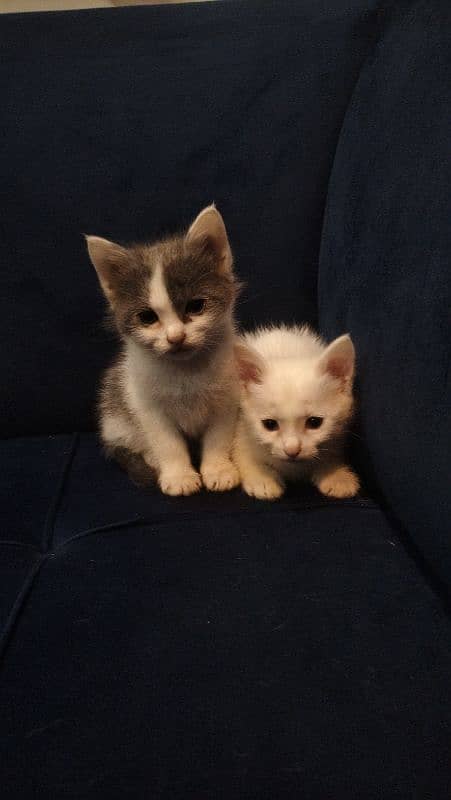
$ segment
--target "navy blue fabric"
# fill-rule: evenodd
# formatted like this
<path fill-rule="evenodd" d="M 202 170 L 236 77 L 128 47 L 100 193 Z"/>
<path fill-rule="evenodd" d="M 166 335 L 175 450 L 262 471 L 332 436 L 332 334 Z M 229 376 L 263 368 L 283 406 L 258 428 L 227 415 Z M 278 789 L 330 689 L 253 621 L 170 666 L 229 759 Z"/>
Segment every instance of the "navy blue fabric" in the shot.
<path fill-rule="evenodd" d="M 153 797 L 174 800 L 189 798 L 338 798 L 449 800 L 451 718 L 447 702 L 451 664 L 450 622 L 378 508 L 338 506 L 307 510 L 288 508 L 282 502 L 272 514 L 249 510 L 233 523 L 228 513 L 167 515 L 149 524 L 89 534 L 55 548 L 44 558 L 5 654 L 0 683 L 0 756 L 3 799 L 10 800 L 69 798 L 88 800 Z"/>
<path fill-rule="evenodd" d="M 204 492 L 187 498 L 174 498 L 163 495 L 152 483 L 145 490 L 132 484 L 122 469 L 113 461 L 106 462 L 96 436 L 85 433 L 78 438 L 65 479 L 63 492 L 58 503 L 58 513 L 54 521 L 52 539 L 56 546 L 83 532 L 96 531 L 105 527 L 132 524 L 145 521 L 158 524 L 170 517 L 176 525 L 190 524 L 190 520 L 202 516 L 214 517 L 219 514 L 229 519 L 231 526 L 240 524 L 241 516 L 250 512 L 263 514 L 265 518 L 278 511 L 279 504 L 265 504 L 248 497 L 240 490 L 217 494 Z M 297 511 L 320 507 L 330 507 L 337 502 L 324 497 L 311 486 L 291 487 L 284 499 L 284 508 Z M 367 507 L 372 505 L 371 500 L 362 498 L 339 502 L 340 506 Z M 29 455 L 32 460 L 40 460 L 39 450 L 30 448 Z"/>
<path fill-rule="evenodd" d="M 0 390 L 0 436 L 91 429 L 93 403 L 99 372 L 108 362 L 114 345 L 102 327 L 103 301 L 81 237 L 84 231 L 122 240 L 153 238 L 187 225 L 199 210 L 214 199 L 226 218 L 240 276 L 249 282 L 239 313 L 243 323 L 273 319 L 316 320 L 316 281 L 319 244 L 327 182 L 344 113 L 362 63 L 376 35 L 375 0 L 352 0 L 321 3 L 316 0 L 249 0 L 239 2 L 36 15 L 26 14 L 0 17 L 2 64 L 0 75 L 2 146 L 0 151 L 1 197 L 0 362 L 9 379 Z"/>
<path fill-rule="evenodd" d="M 1 638 L 3 659 L 0 686 L 0 737 L 2 796 L 10 800 L 33 798 L 114 798 L 148 796 L 171 799 L 218 796 L 226 798 L 321 797 L 447 798 L 450 773 L 447 757 L 451 725 L 446 702 L 451 664 L 451 624 L 394 530 L 370 500 L 328 501 L 308 488 L 292 490 L 283 501 L 269 506 L 235 492 L 217 497 L 203 493 L 187 500 L 166 498 L 153 489 L 138 491 L 116 465 L 103 460 L 95 435 L 30 439 L 26 452 L 21 439 L 2 443 L 0 461 L 16 463 L 18 489 L 29 475 L 39 500 L 35 537 L 41 549 L 4 545 Z M 9 530 L 22 530 L 24 517 L 17 504 L 7 506 Z M 53 475 L 54 495 L 49 490 L 49 475 Z"/>
<path fill-rule="evenodd" d="M 322 327 L 331 336 L 349 329 L 357 346 L 363 450 L 360 463 L 434 571 L 451 587 L 451 480 L 450 457 L 451 427 L 451 292 L 450 269 L 451 235 L 451 180 L 449 88 L 451 84 L 450 53 L 451 5 L 445 0 L 412 3 L 395 17 L 360 77 L 342 130 L 330 186 L 320 268 L 320 314 Z"/>
<path fill-rule="evenodd" d="M 40 563 L 40 555 L 34 547 L 25 545 L 20 542 L 1 540 L 0 546 L 1 597 L 0 606 L 0 659 L 7 644 L 14 627 L 16 617 L 27 598 L 27 594 Z"/>
<path fill-rule="evenodd" d="M 73 437 L 67 436 L 48 436 L 44 437 L 10 439 L 0 442 L 0 504 L 1 514 L 0 541 L 12 541 L 33 546 L 38 549 L 45 549 L 53 524 L 53 515 L 59 496 L 59 489 L 64 471 L 64 466 L 70 457 Z"/>
<path fill-rule="evenodd" d="M 32 437 L 28 439 L 13 439 L 0 442 L 0 466 L 12 465 L 8 480 L 0 484 L 4 490 L 0 498 L 3 513 L 0 531 L 0 545 L 12 545 L 44 554 L 69 542 L 78 537 L 149 524 L 158 526 L 170 520 L 174 526 L 190 526 L 192 521 L 202 517 L 213 520 L 219 515 L 228 520 L 231 526 L 241 525 L 241 519 L 249 513 L 262 516 L 263 524 L 276 525 L 280 509 L 295 513 L 324 508 L 377 509 L 372 500 L 361 496 L 347 500 L 336 500 L 325 497 L 310 485 L 289 487 L 282 503 L 263 503 L 247 496 L 239 489 L 230 492 L 217 494 L 204 491 L 188 498 L 164 496 L 152 482 L 145 488 L 135 486 L 116 462 L 105 459 L 100 442 L 95 434 L 76 434 L 72 436 Z"/>

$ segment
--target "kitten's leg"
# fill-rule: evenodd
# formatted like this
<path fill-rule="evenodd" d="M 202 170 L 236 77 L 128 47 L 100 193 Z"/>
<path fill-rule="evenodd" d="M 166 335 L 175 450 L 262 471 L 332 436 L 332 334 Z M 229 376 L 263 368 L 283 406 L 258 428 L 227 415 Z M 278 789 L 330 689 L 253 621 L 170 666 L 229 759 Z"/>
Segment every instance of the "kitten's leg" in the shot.
<path fill-rule="evenodd" d="M 140 486 L 148 485 L 151 481 L 156 479 L 155 472 L 151 471 L 139 451 L 140 447 L 139 436 L 136 425 L 134 426 L 126 415 L 116 411 L 110 412 L 105 401 L 101 413 L 101 435 L 107 458 L 115 459 L 128 474 L 130 479 L 136 484 Z"/>
<path fill-rule="evenodd" d="M 163 414 L 155 410 L 140 417 L 132 424 L 124 415 L 103 413 L 101 421 L 102 438 L 108 455 L 115 458 L 128 473 L 131 480 L 141 486 L 146 485 L 156 478 L 163 492 L 172 495 L 192 494 L 201 488 L 201 480 L 197 472 L 193 469 L 185 440 L 178 430 Z"/>
<path fill-rule="evenodd" d="M 279 498 L 283 495 L 285 487 L 283 480 L 274 470 L 258 460 L 253 443 L 249 441 L 243 422 L 239 421 L 233 449 L 233 457 L 238 469 L 244 491 L 249 495 L 264 500 L 274 500 Z"/>
<path fill-rule="evenodd" d="M 238 471 L 231 459 L 231 452 L 236 423 L 236 412 L 224 413 L 216 417 L 208 427 L 203 437 L 201 465 L 200 471 L 204 485 L 209 491 L 225 491 L 236 487 L 240 481 Z"/>
<path fill-rule="evenodd" d="M 174 424 L 162 414 L 154 413 L 142 420 L 147 446 L 143 454 L 146 463 L 158 472 L 158 482 L 163 493 L 170 495 L 189 495 L 198 491 L 201 487 L 201 480 L 199 475 L 192 466 L 187 444 L 183 436 Z"/>
<path fill-rule="evenodd" d="M 355 473 L 348 467 L 342 464 L 335 464 L 331 465 L 325 465 L 315 470 L 312 476 L 312 481 L 322 494 L 332 497 L 339 498 L 353 497 L 359 490 L 359 480 Z"/>

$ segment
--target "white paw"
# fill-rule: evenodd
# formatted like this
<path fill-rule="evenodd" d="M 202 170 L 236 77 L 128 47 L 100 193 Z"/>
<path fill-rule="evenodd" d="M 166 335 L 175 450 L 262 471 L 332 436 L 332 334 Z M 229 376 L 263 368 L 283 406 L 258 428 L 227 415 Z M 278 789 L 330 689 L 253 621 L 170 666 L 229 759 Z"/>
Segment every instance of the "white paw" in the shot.
<path fill-rule="evenodd" d="M 201 474 L 204 486 L 210 491 L 227 491 L 232 489 L 239 485 L 240 480 L 238 471 L 234 465 L 230 460 L 225 459 L 215 464 L 213 463 L 201 468 Z"/>
<path fill-rule="evenodd" d="M 359 481 L 356 475 L 347 467 L 340 467 L 317 482 L 317 486 L 320 492 L 325 495 L 337 498 L 342 498 L 353 497 L 359 491 Z"/>
<path fill-rule="evenodd" d="M 249 495 L 256 498 L 264 500 L 274 500 L 279 498 L 283 495 L 284 489 L 284 485 L 270 474 L 263 472 L 257 472 L 249 474 L 243 479 L 242 483 L 244 491 Z"/>
<path fill-rule="evenodd" d="M 193 470 L 180 473 L 175 473 L 165 472 L 160 475 L 159 480 L 160 487 L 163 493 L 171 496 L 190 495 L 199 491 L 201 487 L 201 479 L 199 474 Z"/>

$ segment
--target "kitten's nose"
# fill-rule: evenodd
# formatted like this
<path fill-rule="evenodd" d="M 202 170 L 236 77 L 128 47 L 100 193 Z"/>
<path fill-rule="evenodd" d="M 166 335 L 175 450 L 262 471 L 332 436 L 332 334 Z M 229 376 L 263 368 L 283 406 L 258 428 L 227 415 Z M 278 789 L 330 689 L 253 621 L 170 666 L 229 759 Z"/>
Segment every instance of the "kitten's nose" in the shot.
<path fill-rule="evenodd" d="M 186 335 L 183 327 L 174 325 L 167 328 L 166 337 L 169 344 L 181 344 L 184 340 Z"/>
<path fill-rule="evenodd" d="M 284 444 L 284 451 L 287 456 L 291 458 L 295 458 L 299 453 L 301 451 L 301 447 L 300 443 L 296 442 L 288 442 Z"/>

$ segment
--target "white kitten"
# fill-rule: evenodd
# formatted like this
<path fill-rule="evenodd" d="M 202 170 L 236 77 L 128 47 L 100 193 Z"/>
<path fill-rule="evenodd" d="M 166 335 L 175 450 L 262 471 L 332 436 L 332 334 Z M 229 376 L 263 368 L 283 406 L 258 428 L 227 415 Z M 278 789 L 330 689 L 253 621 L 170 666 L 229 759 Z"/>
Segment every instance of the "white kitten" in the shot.
<path fill-rule="evenodd" d="M 282 496 L 286 481 L 311 480 L 323 494 L 335 497 L 351 497 L 359 490 L 358 477 L 343 463 L 343 446 L 346 426 L 351 418 L 353 405 L 352 388 L 355 360 L 354 348 L 349 335 L 341 336 L 328 346 L 306 327 L 280 327 L 262 329 L 246 334 L 238 340 L 235 350 L 242 387 L 240 416 L 234 446 L 234 459 L 240 473 L 243 487 L 247 494 L 263 499 L 274 499 Z"/>
<path fill-rule="evenodd" d="M 95 236 L 87 237 L 89 254 L 110 307 L 112 320 L 122 340 L 122 350 L 115 363 L 104 375 L 99 403 L 101 434 L 108 453 L 117 459 L 137 482 L 144 483 L 155 471 L 163 493 L 173 495 L 187 495 L 198 491 L 202 482 L 207 489 L 219 491 L 233 488 L 240 480 L 230 457 L 238 407 L 239 389 L 233 352 L 233 307 L 237 291 L 231 251 L 222 217 L 211 205 L 201 212 L 185 235 L 171 237 L 153 244 L 124 247 Z M 201 441 L 200 475 L 193 467 L 187 445 L 187 436 Z"/>

